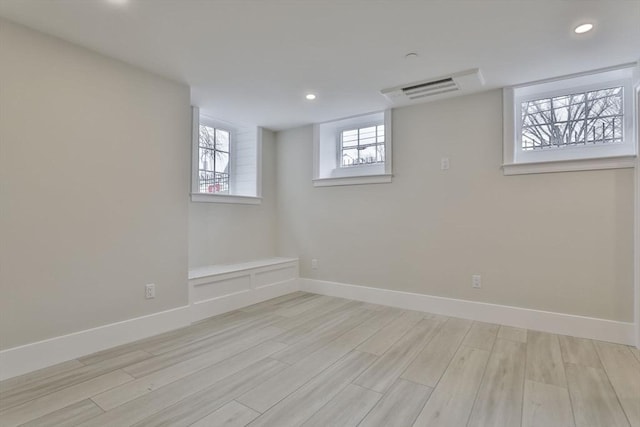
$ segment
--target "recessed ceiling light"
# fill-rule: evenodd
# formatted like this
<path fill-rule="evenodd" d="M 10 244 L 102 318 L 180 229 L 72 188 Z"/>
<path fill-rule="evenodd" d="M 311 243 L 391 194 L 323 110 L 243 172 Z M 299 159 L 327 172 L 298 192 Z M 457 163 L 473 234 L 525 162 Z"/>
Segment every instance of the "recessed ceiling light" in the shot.
<path fill-rule="evenodd" d="M 107 2 L 116 5 L 124 5 L 128 3 L 130 1 L 128 0 L 107 0 Z"/>
<path fill-rule="evenodd" d="M 312 93 L 310 93 L 305 96 L 305 98 L 308 100 L 314 100 L 316 99 L 316 95 Z"/>
<path fill-rule="evenodd" d="M 412 60 L 410 59 L 414 59 L 418 57 L 418 54 L 414 52 L 410 52 L 405 55 L 405 59 Z"/>
<path fill-rule="evenodd" d="M 593 29 L 593 24 L 589 23 L 583 23 L 585 24 L 581 24 L 576 27 L 575 26 L 574 32 L 578 34 L 582 34 L 587 32 Z"/>

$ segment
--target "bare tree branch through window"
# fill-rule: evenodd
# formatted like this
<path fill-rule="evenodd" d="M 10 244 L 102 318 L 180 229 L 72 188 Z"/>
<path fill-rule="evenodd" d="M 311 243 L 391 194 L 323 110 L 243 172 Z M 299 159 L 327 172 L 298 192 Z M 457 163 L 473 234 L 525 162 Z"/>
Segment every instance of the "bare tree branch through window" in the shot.
<path fill-rule="evenodd" d="M 522 126 L 522 149 L 526 151 L 556 149 L 565 147 L 595 145 L 616 144 L 623 142 L 624 92 L 623 86 L 604 89 L 521 102 Z"/>

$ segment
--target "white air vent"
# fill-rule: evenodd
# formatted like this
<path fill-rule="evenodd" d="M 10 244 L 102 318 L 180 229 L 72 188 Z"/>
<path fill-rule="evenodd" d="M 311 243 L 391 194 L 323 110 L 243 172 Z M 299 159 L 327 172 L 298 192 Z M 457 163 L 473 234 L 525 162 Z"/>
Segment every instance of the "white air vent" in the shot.
<path fill-rule="evenodd" d="M 479 69 L 473 69 L 445 76 L 382 90 L 381 93 L 396 105 L 404 105 L 431 101 L 479 91 L 485 83 Z"/>

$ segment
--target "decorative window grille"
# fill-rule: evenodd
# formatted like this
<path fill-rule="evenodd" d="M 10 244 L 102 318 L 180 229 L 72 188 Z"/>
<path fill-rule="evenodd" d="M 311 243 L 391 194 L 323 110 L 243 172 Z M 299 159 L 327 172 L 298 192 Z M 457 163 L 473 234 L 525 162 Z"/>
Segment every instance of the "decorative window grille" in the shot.
<path fill-rule="evenodd" d="M 345 130 L 340 133 L 340 151 L 341 167 L 348 167 L 369 164 L 385 163 L 385 132 L 384 125 L 375 125 L 360 128 Z"/>
<path fill-rule="evenodd" d="M 560 149 L 566 147 L 622 144 L 624 140 L 624 86 L 608 88 L 525 101 L 521 103 L 522 124 L 521 128 L 522 146 L 523 151 Z"/>
<path fill-rule="evenodd" d="M 229 194 L 229 156 L 230 132 L 225 130 L 203 125 L 199 125 L 199 152 L 198 187 L 200 193 L 218 193 Z"/>

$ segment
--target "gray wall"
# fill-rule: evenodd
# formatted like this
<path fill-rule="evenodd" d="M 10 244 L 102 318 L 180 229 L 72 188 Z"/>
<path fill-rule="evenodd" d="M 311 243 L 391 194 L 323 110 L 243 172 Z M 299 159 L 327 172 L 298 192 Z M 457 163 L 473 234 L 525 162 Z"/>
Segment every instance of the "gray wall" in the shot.
<path fill-rule="evenodd" d="M 220 203 L 189 203 L 189 268 L 217 264 L 240 262 L 276 256 L 276 172 L 275 135 L 271 131 L 263 130 L 262 165 L 262 203 L 258 205 L 226 204 Z"/>
<path fill-rule="evenodd" d="M 502 107 L 500 90 L 393 110 L 394 181 L 390 184 L 313 188 L 312 183 L 312 128 L 308 126 L 278 133 L 278 250 L 281 255 L 301 256 L 301 276 L 332 281 L 624 321 L 633 321 L 633 169 L 512 176 L 503 176 L 500 166 L 502 161 Z M 483 289 L 471 289 L 471 274 L 482 274 Z M 440 171 L 440 157 L 450 157 L 451 169 Z M 310 270 L 311 258 L 318 258 L 319 270 Z"/>
<path fill-rule="evenodd" d="M 7 348 L 172 308 L 187 304 L 187 236 L 190 148 L 190 101 L 189 88 L 59 40 L 0 20 L 0 305 L 0 348 Z M 157 299 L 144 300 L 144 284 L 152 282 L 157 285 Z"/>

